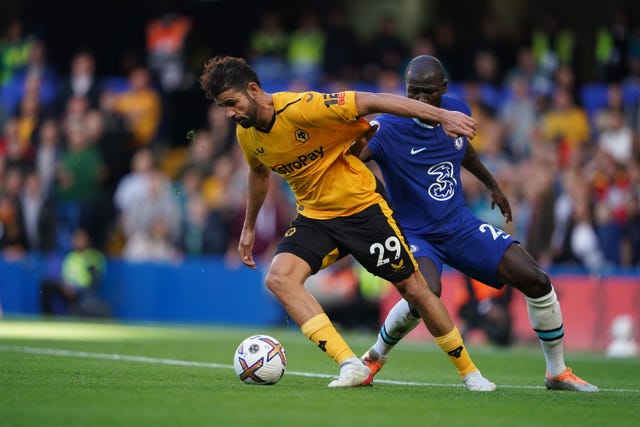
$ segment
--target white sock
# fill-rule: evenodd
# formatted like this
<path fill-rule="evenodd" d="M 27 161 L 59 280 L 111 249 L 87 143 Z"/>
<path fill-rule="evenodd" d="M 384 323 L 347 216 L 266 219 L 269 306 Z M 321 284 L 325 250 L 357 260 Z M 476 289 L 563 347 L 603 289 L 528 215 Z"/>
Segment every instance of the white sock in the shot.
<path fill-rule="evenodd" d="M 534 299 L 525 297 L 530 323 L 539 338 L 545 358 L 547 370 L 551 376 L 556 376 L 563 372 L 566 368 L 563 351 L 563 339 L 564 333 L 561 309 L 555 291 L 552 289 L 550 293 L 540 298 Z"/>
<path fill-rule="evenodd" d="M 396 344 L 420 323 L 421 319 L 415 316 L 411 313 L 410 307 L 406 300 L 401 299 L 389 312 L 380 331 L 376 343 L 370 348 L 379 355 L 382 360 L 386 360 L 387 355 Z"/>

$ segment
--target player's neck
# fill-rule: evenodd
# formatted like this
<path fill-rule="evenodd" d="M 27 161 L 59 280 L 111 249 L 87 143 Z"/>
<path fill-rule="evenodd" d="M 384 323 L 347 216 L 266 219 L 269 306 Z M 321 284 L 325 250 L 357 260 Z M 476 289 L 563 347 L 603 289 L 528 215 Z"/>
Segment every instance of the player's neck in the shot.
<path fill-rule="evenodd" d="M 255 125 L 256 130 L 261 132 L 268 133 L 272 128 L 276 118 L 276 114 L 273 102 L 272 96 L 266 93 L 264 97 L 261 101 L 258 116 L 259 118 Z"/>

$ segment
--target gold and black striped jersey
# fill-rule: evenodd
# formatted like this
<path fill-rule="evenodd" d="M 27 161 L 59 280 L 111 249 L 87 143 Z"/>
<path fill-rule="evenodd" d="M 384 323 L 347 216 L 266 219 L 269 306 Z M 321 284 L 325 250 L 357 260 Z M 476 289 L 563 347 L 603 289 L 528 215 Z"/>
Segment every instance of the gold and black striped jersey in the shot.
<path fill-rule="evenodd" d="M 350 144 L 362 135 L 369 127 L 368 121 L 358 117 L 354 91 L 326 94 L 310 91 L 301 93 L 281 92 L 272 94 L 276 114 L 274 124 L 268 132 L 262 132 L 252 127 L 247 129 L 237 126 L 237 138 L 250 167 L 267 166 L 284 178 L 290 186 L 297 200 L 297 211 L 306 217 L 314 219 L 327 219 L 352 215 L 378 202 L 382 197 L 375 192 L 376 184 L 375 177 L 365 164 L 349 152 Z"/>

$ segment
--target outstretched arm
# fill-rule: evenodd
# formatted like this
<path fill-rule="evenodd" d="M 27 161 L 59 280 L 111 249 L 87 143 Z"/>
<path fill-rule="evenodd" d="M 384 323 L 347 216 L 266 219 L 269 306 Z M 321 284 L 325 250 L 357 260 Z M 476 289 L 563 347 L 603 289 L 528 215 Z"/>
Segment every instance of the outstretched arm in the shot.
<path fill-rule="evenodd" d="M 473 118 L 463 113 L 456 111 L 450 111 L 422 102 L 398 95 L 385 93 L 356 92 L 356 102 L 358 107 L 358 111 L 361 116 L 376 113 L 386 113 L 406 117 L 414 117 L 426 122 L 437 122 L 441 124 L 446 134 L 453 137 L 466 136 L 472 138 L 475 136 L 477 123 Z"/>
<path fill-rule="evenodd" d="M 512 221 L 512 214 L 509 202 L 507 198 L 502 191 L 499 185 L 493 176 L 480 160 L 475 150 L 471 144 L 467 143 L 465 155 L 461 164 L 483 183 L 488 190 L 492 200 L 491 208 L 493 209 L 497 205 L 501 211 L 502 215 L 506 218 L 507 223 Z"/>
<path fill-rule="evenodd" d="M 260 167 L 250 169 L 248 179 L 248 195 L 245 218 L 238 245 L 238 252 L 243 263 L 252 269 L 256 269 L 255 261 L 253 258 L 252 251 L 255 240 L 255 226 L 258 214 L 269 190 L 270 176 L 270 169 L 263 165 L 258 166 Z"/>

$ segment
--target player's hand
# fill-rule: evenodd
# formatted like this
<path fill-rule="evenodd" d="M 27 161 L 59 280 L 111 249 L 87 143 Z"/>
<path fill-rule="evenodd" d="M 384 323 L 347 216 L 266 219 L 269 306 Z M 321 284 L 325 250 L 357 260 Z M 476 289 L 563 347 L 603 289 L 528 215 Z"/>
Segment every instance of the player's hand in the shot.
<path fill-rule="evenodd" d="M 243 228 L 239 241 L 238 252 L 242 262 L 248 267 L 255 270 L 257 267 L 252 254 L 252 250 L 255 239 L 255 231 L 246 229 Z"/>
<path fill-rule="evenodd" d="M 443 129 L 448 136 L 456 138 L 460 136 L 466 136 L 470 138 L 474 138 L 476 134 L 477 124 L 476 120 L 466 114 L 456 111 L 443 110 L 441 122 Z"/>
<path fill-rule="evenodd" d="M 496 188 L 491 191 L 491 198 L 492 200 L 491 207 L 493 210 L 497 204 L 502 214 L 505 218 L 507 223 L 512 222 L 512 213 L 508 199 L 500 189 L 501 188 Z"/>

